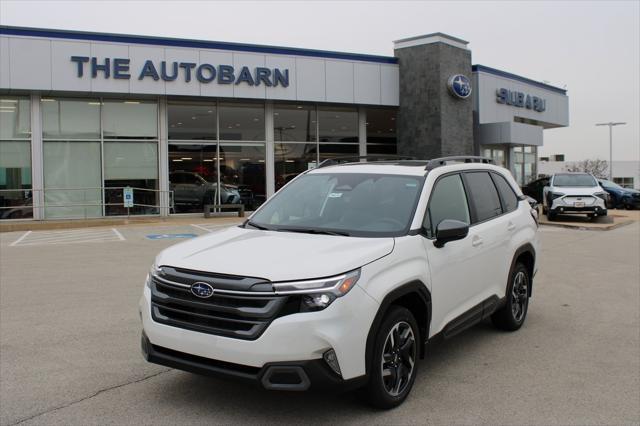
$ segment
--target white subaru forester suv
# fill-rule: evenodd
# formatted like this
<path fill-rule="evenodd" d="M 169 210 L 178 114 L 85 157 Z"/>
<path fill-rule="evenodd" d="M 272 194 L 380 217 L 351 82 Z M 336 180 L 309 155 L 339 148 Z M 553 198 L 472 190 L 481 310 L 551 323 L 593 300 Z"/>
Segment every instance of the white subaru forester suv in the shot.
<path fill-rule="evenodd" d="M 488 317 L 502 330 L 519 330 L 525 319 L 537 264 L 538 241 L 536 216 L 508 171 L 480 157 L 452 157 L 426 161 L 390 161 L 343 163 L 329 160 L 293 179 L 239 226 L 228 228 L 170 247 L 159 254 L 149 273 L 139 307 L 142 320 L 142 351 L 147 361 L 196 373 L 239 378 L 273 390 L 299 390 L 333 388 L 361 389 L 373 405 L 387 409 L 399 405 L 411 391 L 427 343 L 437 338 L 448 338 Z"/>

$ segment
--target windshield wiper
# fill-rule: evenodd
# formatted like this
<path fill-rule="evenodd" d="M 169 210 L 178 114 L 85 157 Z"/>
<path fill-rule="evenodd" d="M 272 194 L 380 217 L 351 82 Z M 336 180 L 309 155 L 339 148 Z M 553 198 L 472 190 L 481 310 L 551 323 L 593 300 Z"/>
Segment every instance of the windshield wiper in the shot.
<path fill-rule="evenodd" d="M 247 220 L 246 224 L 245 222 L 245 227 L 246 229 L 246 225 L 250 225 L 250 226 L 260 230 L 273 230 L 270 228 L 268 228 L 261 225 L 256 224 L 256 223 L 249 220 Z"/>
<path fill-rule="evenodd" d="M 350 236 L 350 233 L 341 231 L 336 231 L 320 229 L 312 228 L 278 228 L 277 231 L 288 232 L 308 233 L 311 234 L 331 235 L 340 236 Z"/>

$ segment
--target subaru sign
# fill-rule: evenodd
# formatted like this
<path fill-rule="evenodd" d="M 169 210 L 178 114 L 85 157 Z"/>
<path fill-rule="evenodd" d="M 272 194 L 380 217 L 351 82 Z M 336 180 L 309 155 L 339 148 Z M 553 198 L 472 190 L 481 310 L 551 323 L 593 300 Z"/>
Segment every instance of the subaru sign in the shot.
<path fill-rule="evenodd" d="M 455 97 L 461 99 L 466 99 L 470 96 L 472 91 L 471 86 L 470 80 L 465 76 L 461 74 L 457 74 L 450 77 L 447 83 L 447 86 L 451 94 Z"/>
<path fill-rule="evenodd" d="M 538 112 L 544 112 L 546 109 L 546 100 L 542 98 L 523 93 L 523 92 L 509 90 L 505 88 L 496 89 L 496 103 L 504 104 L 521 108 L 531 109 Z"/>

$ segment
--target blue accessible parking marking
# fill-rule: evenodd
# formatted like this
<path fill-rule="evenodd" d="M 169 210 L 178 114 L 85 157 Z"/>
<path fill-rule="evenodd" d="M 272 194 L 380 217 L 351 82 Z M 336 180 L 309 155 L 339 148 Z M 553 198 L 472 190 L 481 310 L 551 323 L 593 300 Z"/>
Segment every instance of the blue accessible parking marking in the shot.
<path fill-rule="evenodd" d="M 147 240 L 148 239 L 154 240 L 161 239 L 179 239 L 192 238 L 197 237 L 197 234 L 187 233 L 179 233 L 177 234 L 152 234 L 146 235 Z"/>

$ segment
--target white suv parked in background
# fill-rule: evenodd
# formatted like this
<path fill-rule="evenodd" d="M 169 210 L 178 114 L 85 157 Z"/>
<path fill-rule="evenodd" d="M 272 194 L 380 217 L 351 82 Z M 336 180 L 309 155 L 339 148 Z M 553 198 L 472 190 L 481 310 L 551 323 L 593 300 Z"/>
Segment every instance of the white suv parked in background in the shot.
<path fill-rule="evenodd" d="M 607 211 L 606 202 L 607 198 L 607 194 L 592 175 L 588 173 L 567 173 L 555 173 L 549 181 L 549 185 L 543 188 L 543 213 L 546 213 L 549 220 L 554 220 L 558 214 L 586 214 L 591 218 L 598 216 L 607 216 Z"/>
<path fill-rule="evenodd" d="M 426 343 L 439 337 L 448 338 L 489 316 L 501 330 L 519 330 L 525 319 L 537 264 L 537 225 L 534 214 L 509 172 L 478 157 L 452 157 L 427 161 L 388 161 L 341 164 L 330 160 L 290 181 L 242 225 L 215 232 L 171 247 L 159 254 L 148 276 L 139 307 L 143 325 L 142 352 L 148 361 L 197 373 L 227 376 L 259 383 L 266 389 L 285 390 L 321 389 L 326 387 L 363 388 L 372 404 L 386 409 L 402 403 L 413 386 Z"/>

